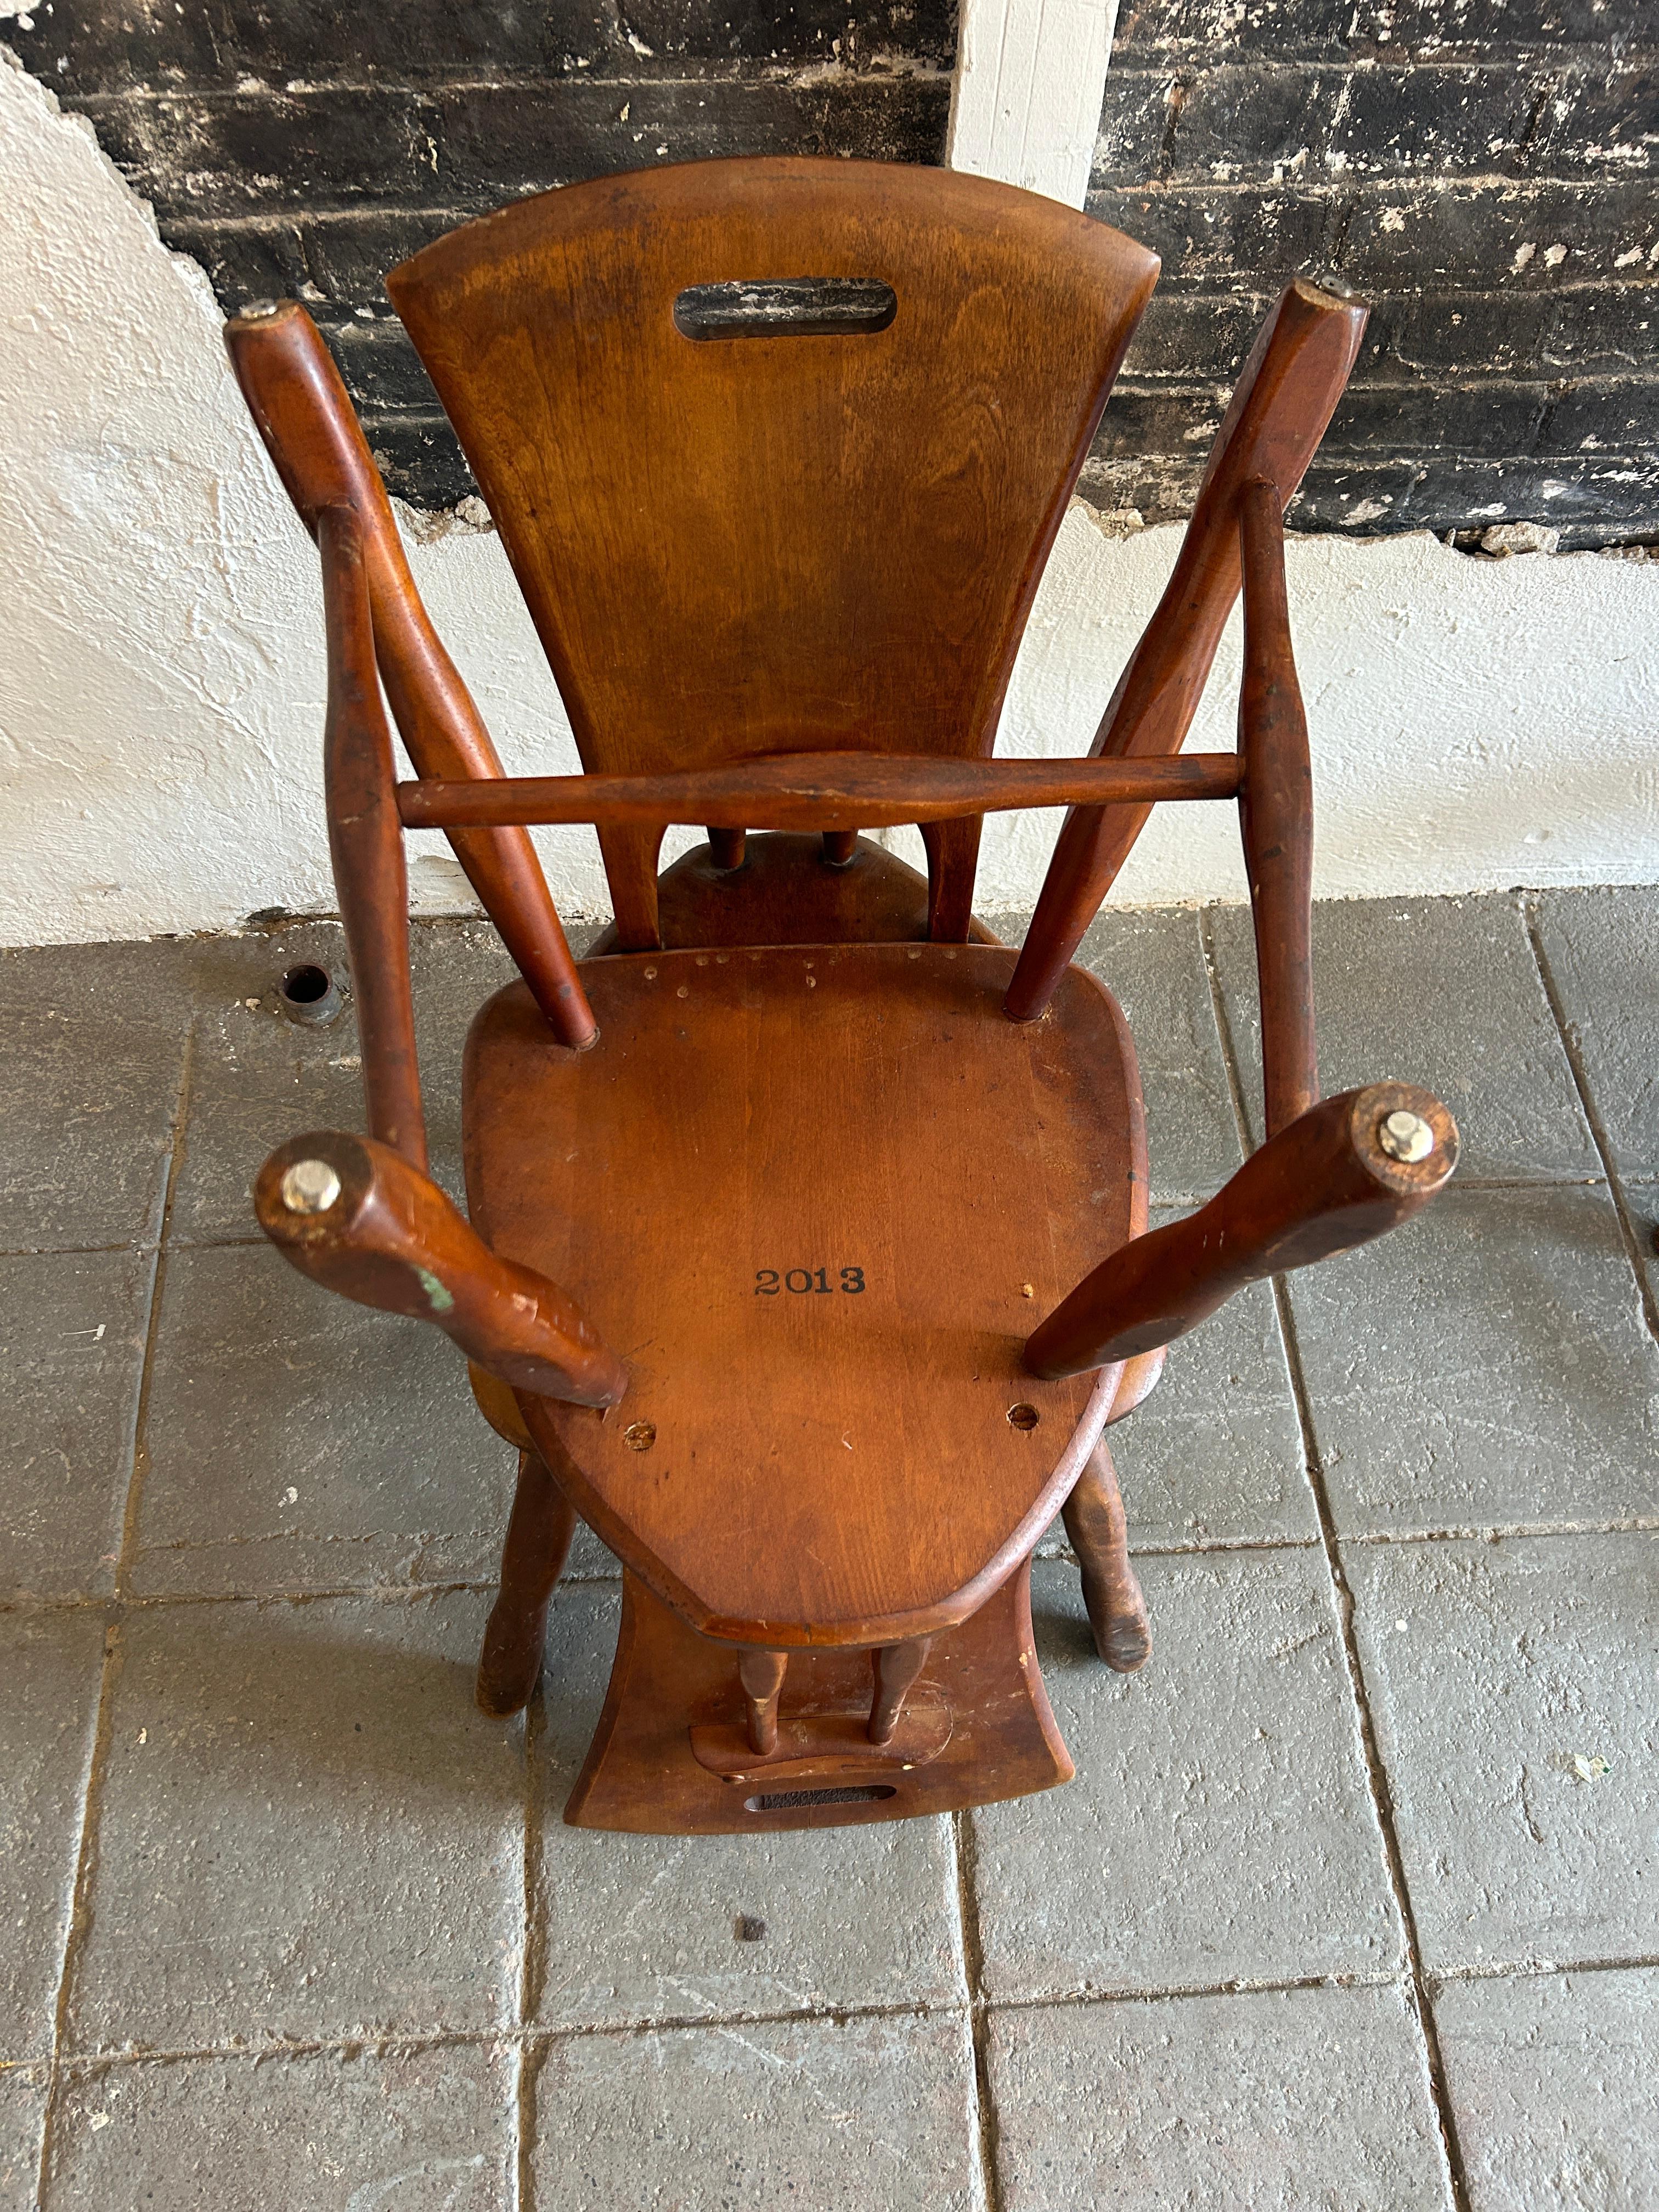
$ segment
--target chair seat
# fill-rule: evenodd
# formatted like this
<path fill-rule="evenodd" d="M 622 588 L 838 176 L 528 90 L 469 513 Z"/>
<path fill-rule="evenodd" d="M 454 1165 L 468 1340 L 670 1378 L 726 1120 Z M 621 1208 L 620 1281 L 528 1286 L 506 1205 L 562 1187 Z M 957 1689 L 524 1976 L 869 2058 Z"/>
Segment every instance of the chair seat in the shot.
<path fill-rule="evenodd" d="M 1108 991 L 1073 969 L 1040 1022 L 1012 1024 L 1000 1010 L 1017 955 L 1000 946 L 864 945 L 672 952 L 583 963 L 600 1038 L 580 1054 L 556 1044 L 522 983 L 507 987 L 481 1009 L 469 1036 L 464 1111 L 469 1202 L 475 1224 L 498 1252 L 558 1281 L 629 1366 L 628 1395 L 608 1415 L 527 1395 L 520 1403 L 534 1438 L 581 1514 L 651 1588 L 704 1633 L 768 1644 L 882 1644 L 965 1620 L 1034 1545 L 1078 1474 L 1103 1416 L 1088 1376 L 1044 1383 L 1023 1370 L 1020 1348 L 1031 1328 L 1091 1267 L 1144 1224 L 1146 1175 L 1140 1091 L 1127 1027 Z"/>

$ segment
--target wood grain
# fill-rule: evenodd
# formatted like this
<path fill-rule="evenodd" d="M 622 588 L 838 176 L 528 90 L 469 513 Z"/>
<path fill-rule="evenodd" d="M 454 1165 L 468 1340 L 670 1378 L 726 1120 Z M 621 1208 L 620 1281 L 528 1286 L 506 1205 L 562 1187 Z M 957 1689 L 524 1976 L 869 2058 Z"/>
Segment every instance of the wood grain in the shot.
<path fill-rule="evenodd" d="M 407 878 L 402 832 L 396 809 L 392 740 L 376 666 L 361 521 L 351 507 L 331 507 L 319 517 L 319 547 L 322 556 L 328 676 L 325 742 L 325 793 L 331 857 L 349 957 L 362 1050 L 362 1077 L 370 1133 L 424 1172 L 428 1161 L 418 1072 L 408 943 Z"/>
<path fill-rule="evenodd" d="M 604 1419 L 520 1397 L 529 1431 L 585 1520 L 695 1626 L 770 1648 L 896 1643 L 957 1622 L 1010 1572 L 1071 1490 L 1118 1387 L 1033 1382 L 1020 1358 L 1031 1322 L 1145 1213 L 1144 1120 L 1132 1048 L 1115 1003 L 1091 977 L 1072 975 L 1048 1024 L 1020 1028 L 999 1012 L 1014 955 L 994 946 L 869 945 L 678 953 L 583 964 L 602 1036 L 592 1054 L 561 1056 L 518 986 L 497 995 L 473 1024 L 465 1075 L 468 1192 L 473 1218 L 496 1250 L 566 1285 L 630 1367 L 627 1404 Z M 1038 1425 L 1021 1430 L 1008 1414 L 1027 1404 Z"/>
<path fill-rule="evenodd" d="M 1052 1379 L 1130 1358 L 1182 1336 L 1248 1282 L 1290 1271 L 1370 1241 L 1409 1219 L 1442 1188 L 1456 1164 L 1459 1135 L 1450 1114 L 1434 1096 L 1413 1086 L 1387 1082 L 1343 1093 L 1313 1108 L 1255 1152 L 1204 1208 L 1127 1244 L 1091 1272 L 1032 1335 L 1025 1353 L 1030 1372 Z M 1382 1119 L 1402 1109 L 1420 1116 L 1433 1132 L 1434 1147 L 1421 1162 L 1408 1165 L 1388 1156 L 1377 1139 Z"/>
<path fill-rule="evenodd" d="M 471 1359 L 520 1391 L 545 1393 L 586 1407 L 612 1406 L 627 1389 L 627 1371 L 569 1298 L 545 1277 L 491 1250 L 437 1186 L 383 1143 L 326 1130 L 294 1138 L 268 1158 L 255 1181 L 255 1208 L 261 1227 L 292 1266 L 325 1287 L 363 1304 L 433 1322 L 450 1336 Z M 338 1194 L 319 1211 L 295 1211 L 283 1192 L 286 1171 L 302 1161 L 324 1163 L 338 1178 Z"/>
<path fill-rule="evenodd" d="M 785 758 L 643 776 L 610 775 L 501 779 L 495 782 L 422 781 L 398 785 L 398 804 L 404 827 L 419 830 L 517 823 L 539 825 L 587 822 L 610 828 L 664 828 L 672 823 L 698 823 L 742 834 L 743 829 L 855 830 L 916 823 L 946 828 L 968 808 L 981 812 L 1111 802 L 1233 799 L 1241 788 L 1241 763 L 1235 753 L 1130 763 L 1096 760 L 936 760 L 927 756 L 799 753 Z"/>
<path fill-rule="evenodd" d="M 1274 483 L 1286 503 L 1298 486 L 1347 382 L 1365 326 L 1366 308 L 1297 278 L 1280 297 L 1242 373 L 1211 453 L 1203 484 L 1169 584 L 1113 695 L 1091 750 L 1097 757 L 1149 758 L 1178 754 L 1197 710 L 1224 629 L 1241 586 L 1239 504 L 1244 485 L 1255 478 Z M 1064 823 L 1009 997 L 1008 1012 L 1017 1021 L 1036 1018 L 1145 825 L 1149 808 L 1138 803 L 1114 808 L 1081 808 Z"/>
<path fill-rule="evenodd" d="M 1270 1137 L 1298 1119 L 1318 1098 L 1311 953 L 1313 841 L 1312 775 L 1306 720 L 1293 656 L 1285 572 L 1281 505 L 1276 487 L 1259 481 L 1246 487 L 1241 502 L 1243 563 L 1244 659 L 1239 712 L 1239 748 L 1246 769 L 1239 814 L 1253 915 L 1261 1010 L 1266 1133 Z"/>
<path fill-rule="evenodd" d="M 388 276 L 388 288 L 472 465 L 548 653 L 586 768 L 642 775 L 805 748 L 987 755 L 1037 580 L 1122 353 L 1157 275 L 1155 258 L 1121 234 L 1038 196 L 937 169 L 833 160 L 711 161 L 595 180 L 526 199 L 444 237 Z M 708 283 L 786 281 L 803 276 L 884 281 L 898 298 L 892 324 L 878 332 L 694 342 L 675 327 L 678 295 Z M 641 937 L 639 855 L 606 850 L 625 945 Z"/>
<path fill-rule="evenodd" d="M 415 586 L 386 495 L 338 373 L 310 315 L 295 301 L 229 319 L 225 342 L 251 414 L 300 518 L 314 535 L 325 508 L 349 506 L 361 520 L 379 664 L 392 710 L 416 774 L 458 778 L 499 776 L 500 760 L 469 691 L 431 623 Z M 578 1048 L 592 1036 L 591 1018 L 580 1000 L 568 949 L 532 846 L 522 830 L 454 833 L 451 846 L 561 1041 Z"/>

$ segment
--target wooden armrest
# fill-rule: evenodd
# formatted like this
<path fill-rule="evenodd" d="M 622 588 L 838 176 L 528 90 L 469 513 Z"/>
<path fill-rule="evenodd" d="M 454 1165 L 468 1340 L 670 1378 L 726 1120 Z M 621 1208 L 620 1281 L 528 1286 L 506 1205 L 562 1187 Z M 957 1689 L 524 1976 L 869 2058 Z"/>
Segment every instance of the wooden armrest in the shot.
<path fill-rule="evenodd" d="M 377 654 L 392 711 L 417 775 L 459 778 L 500 777 L 501 763 L 476 704 L 432 624 L 416 590 L 385 489 L 343 383 L 313 320 L 296 301 L 248 310 L 226 324 L 225 342 L 249 410 L 296 511 L 314 536 L 325 510 L 349 507 L 359 517 Z M 563 1043 L 578 1048 L 592 1042 L 596 1031 L 532 845 L 521 828 L 454 834 L 453 849 L 548 1018 Z"/>
<path fill-rule="evenodd" d="M 318 1132 L 295 1138 L 270 1156 L 257 1176 L 254 1205 L 264 1231 L 300 1273 L 358 1303 L 436 1323 L 477 1364 L 517 1389 L 597 1407 L 615 1404 L 626 1390 L 626 1370 L 570 1299 L 542 1275 L 493 1254 L 440 1188 L 385 1145 L 339 1132 Z"/>
<path fill-rule="evenodd" d="M 1139 800 L 1231 799 L 1240 791 L 1241 763 L 1234 754 L 1209 754 L 1148 762 L 941 759 L 935 757 L 836 752 L 769 756 L 726 766 L 643 775 L 609 775 L 509 779 L 491 782 L 402 782 L 396 793 L 403 824 L 410 829 L 480 824 L 581 823 L 803 830 L 867 829 L 947 820 L 965 814 L 1131 798 Z"/>
<path fill-rule="evenodd" d="M 1387 1082 L 1340 1095 L 1316 1106 L 1263 1145 L 1200 1212 L 1129 1243 L 1091 1273 L 1035 1332 L 1025 1347 L 1025 1363 L 1032 1372 L 1049 1380 L 1133 1358 L 1182 1336 L 1247 1283 L 1292 1270 L 1370 1241 L 1409 1219 L 1441 1188 L 1455 1167 L 1459 1139 L 1453 1117 L 1433 1095 L 1412 1086 Z"/>

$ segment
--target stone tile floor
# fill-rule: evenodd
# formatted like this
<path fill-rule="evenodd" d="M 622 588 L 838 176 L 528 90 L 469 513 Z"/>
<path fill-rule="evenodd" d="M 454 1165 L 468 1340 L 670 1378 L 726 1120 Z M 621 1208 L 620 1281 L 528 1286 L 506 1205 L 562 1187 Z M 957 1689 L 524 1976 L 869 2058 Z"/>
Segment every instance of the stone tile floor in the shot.
<path fill-rule="evenodd" d="M 277 1018 L 270 987 L 287 961 L 339 948 L 323 923 L 211 941 L 0 955 L 0 1285 L 8 1359 L 0 1404 L 0 2208 L 485 2212 L 512 2207 L 1295 2208 L 1603 2212 L 1659 2204 L 1659 1622 L 1655 1219 L 1659 1213 L 1659 893 L 1595 890 L 1323 908 L 1316 933 L 1327 1085 L 1399 1074 L 1439 1088 L 1462 1121 L 1466 1164 L 1441 1207 L 1384 1246 L 1248 1296 L 1175 1352 L 1165 1386 L 1115 1437 L 1158 1644 L 1145 1675 L 1113 1677 L 1090 1654 L 1074 1571 L 1056 1543 L 1036 1570 L 1042 1661 L 1079 1775 L 1066 1791 L 961 1818 L 747 1842 L 614 1838 L 565 1829 L 558 1815 L 601 1698 L 618 1599 L 613 1562 L 585 1537 L 556 1604 L 546 1679 L 526 1726 L 484 1721 L 469 1688 L 512 1472 L 436 1339 L 324 1297 L 284 1269 L 252 1232 L 247 1182 L 275 1140 L 360 1114 L 352 1025 L 307 1033 Z M 1106 916 L 1087 947 L 1134 1021 L 1146 1079 L 1158 1206 L 1178 1211 L 1224 1180 L 1258 1112 L 1248 918 L 1221 909 Z M 505 969 L 487 931 L 456 922 L 417 930 L 417 986 L 438 1170 L 457 1183 L 459 1048 L 468 1012 Z"/>

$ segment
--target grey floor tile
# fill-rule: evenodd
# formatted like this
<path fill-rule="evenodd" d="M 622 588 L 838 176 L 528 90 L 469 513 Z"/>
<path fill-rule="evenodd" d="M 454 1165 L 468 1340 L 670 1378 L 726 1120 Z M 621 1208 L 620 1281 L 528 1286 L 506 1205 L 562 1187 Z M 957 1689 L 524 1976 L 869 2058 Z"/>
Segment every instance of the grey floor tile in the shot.
<path fill-rule="evenodd" d="M 27 2060 L 48 2056 L 79 1847 L 82 1802 L 94 1727 L 104 1645 L 104 1614 L 92 1608 L 57 1608 L 0 1615 L 0 2060 Z"/>
<path fill-rule="evenodd" d="M 553 2026 L 966 2001 L 958 1936 L 956 1868 L 950 1824 L 942 1818 L 763 1837 L 653 1838 L 567 1828 L 560 1817 L 598 1721 L 616 1642 L 620 1589 L 593 1585 L 562 1590 L 554 1608 L 544 1689 L 547 1720 L 533 1771 L 543 1823 L 538 1884 L 540 1934 L 534 2017 Z"/>
<path fill-rule="evenodd" d="M 1644 887 L 1558 891 L 1541 896 L 1534 910 L 1539 936 L 1614 1165 L 1620 1176 L 1632 1181 L 1659 1179 L 1659 1057 L 1653 1041 L 1659 1033 L 1659 888 Z"/>
<path fill-rule="evenodd" d="M 155 1260 L 152 1251 L 128 1250 L 0 1256 L 0 1341 L 6 1348 L 6 1388 L 0 1398 L 0 1597 L 101 1595 L 112 1589 L 132 1468 L 134 1433 Z"/>
<path fill-rule="evenodd" d="M 71 1995 L 71 2039 L 79 2051 L 182 2050 L 266 2041 L 494 2028 L 514 2017 L 520 1948 L 523 1803 L 522 1732 L 478 1714 L 471 1692 L 483 1605 L 475 1595 L 169 1607 L 129 1613 L 100 1796 L 89 1920 Z"/>
<path fill-rule="evenodd" d="M 1315 992 L 1322 1084 L 1326 1095 L 1387 1079 L 1422 1084 L 1443 1099 L 1460 1124 L 1462 1180 L 1536 1181 L 1599 1176 L 1601 1170 L 1514 895 L 1475 897 L 1321 902 L 1314 910 Z M 1247 908 L 1215 908 L 1211 920 L 1218 975 L 1237 1046 L 1252 1127 L 1260 1135 L 1260 1040 L 1253 936 Z"/>
<path fill-rule="evenodd" d="M 1419 2032 L 1394 1987 L 1304 1990 L 1024 2010 L 991 2015 L 990 2065 L 1004 2212 L 1295 2212 L 1363 2208 L 1363 2212 L 1448 2212 L 1450 2203 Z"/>
<path fill-rule="evenodd" d="M 250 1190 L 258 1167 L 274 1146 L 310 1128 L 365 1127 L 359 1040 L 350 1006 L 334 1024 L 314 1030 L 293 1024 L 281 1013 L 275 988 L 284 968 L 303 960 L 345 970 L 344 936 L 337 923 L 308 922 L 208 942 L 203 949 L 195 981 L 198 1012 L 189 1106 L 169 1228 L 175 1242 L 255 1235 Z M 416 922 L 411 928 L 411 965 L 423 1095 L 434 1173 L 454 1196 L 460 1195 L 460 1070 L 466 1030 L 479 1005 L 515 972 L 492 928 L 480 921 Z"/>
<path fill-rule="evenodd" d="M 44 2064 L 0 2069 L 0 2212 L 38 2212 L 37 2183 L 50 2069 Z"/>
<path fill-rule="evenodd" d="M 159 1228 L 190 1013 L 191 945 L 164 940 L 155 944 L 52 946 L 0 953 L 0 1250 L 110 1245 L 154 1238 Z"/>
<path fill-rule="evenodd" d="M 1232 1173 L 1242 1156 L 1194 909 L 1103 911 L 1092 923 L 1078 951 L 1078 962 L 1104 981 L 1123 1008 L 1133 1036 L 1145 1093 L 1152 1193 L 1155 1200 L 1208 1195 Z"/>
<path fill-rule="evenodd" d="M 1435 2009 L 1473 2212 L 1538 2212 L 1545 2207 L 1595 2208 L 1595 2212 L 1632 2212 L 1659 2203 L 1659 2125 L 1656 2125 L 1655 2082 L 1659 2081 L 1659 1970 L 1501 1978 L 1446 1985 L 1435 1996 Z"/>
<path fill-rule="evenodd" d="M 1659 1539 L 1644 1535 L 1583 1536 L 1346 1547 L 1364 1672 L 1395 1803 L 1397 1830 L 1425 1962 L 1434 1971 L 1515 1960 L 1562 1964 L 1659 1954 L 1659 1869 L 1655 1866 L 1654 1807 L 1659 1800 L 1659 1715 L 1652 1695 L 1659 1638 Z"/>
<path fill-rule="evenodd" d="M 973 2058 L 964 2020 L 938 2016 L 805 2021 L 557 2039 L 545 2051 L 536 2081 L 532 2181 L 525 2212 L 610 2212 L 622 2205 L 721 2208 L 720 2212 L 770 2212 L 790 2203 L 819 2212 L 965 2212 L 979 2201 L 974 2176 Z"/>
<path fill-rule="evenodd" d="M 45 2212 L 79 2212 L 82 2207 L 154 2207 L 173 2212 L 506 2212 L 513 2203 L 514 2055 L 484 2047 L 178 2060 L 82 2069 L 59 2088 Z"/>
<path fill-rule="evenodd" d="M 1109 1439 L 1125 1494 L 1131 1546 L 1155 1547 L 1200 1542 L 1296 1540 L 1317 1536 L 1317 1516 L 1304 1465 L 1301 1432 L 1271 1290 L 1263 1285 L 1250 1286 L 1198 1329 L 1170 1347 L 1163 1378 L 1149 1401 L 1112 1431 Z M 1180 1213 L 1159 1209 L 1152 1216 L 1154 1228 Z"/>
<path fill-rule="evenodd" d="M 1316 1429 L 1338 1526 L 1358 1532 L 1597 1523 L 1642 1516 L 1659 1510 L 1659 1352 L 1648 1334 L 1613 1205 L 1604 1188 L 1564 1187 L 1546 1190 L 1447 1191 L 1427 1214 L 1377 1243 L 1293 1275 L 1289 1289 Z"/>
<path fill-rule="evenodd" d="M 1401 1948 L 1322 1553 L 1303 1551 L 1146 1559 L 1139 1564 L 1153 1620 L 1154 1656 L 1140 1675 L 1115 1675 L 1094 1656 L 1073 1573 L 1040 1565 L 1032 1577 L 1039 1662 L 1078 1776 L 1068 1787 L 973 1814 L 984 1984 L 994 2000 L 1100 1991 L 1192 1988 L 1335 1974 L 1385 1975 L 1395 1970 Z"/>
<path fill-rule="evenodd" d="M 301 1277 L 264 1245 L 174 1249 L 167 1255 L 146 1432 L 147 1460 L 131 1585 L 137 1594 L 294 1592 L 387 1583 L 495 1579 L 516 1468 L 516 1454 L 488 1427 L 472 1403 L 462 1358 L 436 1329 L 346 1302 Z"/>

